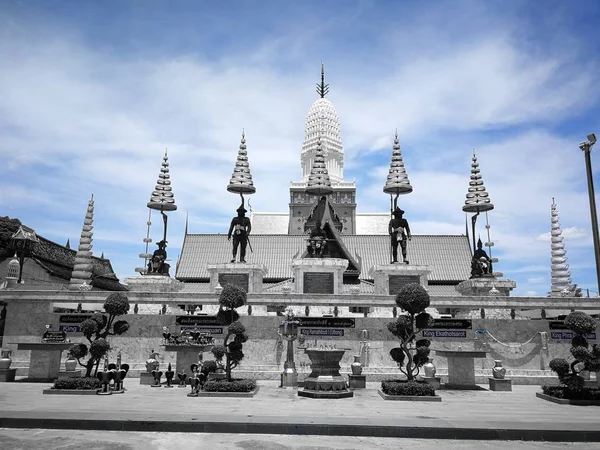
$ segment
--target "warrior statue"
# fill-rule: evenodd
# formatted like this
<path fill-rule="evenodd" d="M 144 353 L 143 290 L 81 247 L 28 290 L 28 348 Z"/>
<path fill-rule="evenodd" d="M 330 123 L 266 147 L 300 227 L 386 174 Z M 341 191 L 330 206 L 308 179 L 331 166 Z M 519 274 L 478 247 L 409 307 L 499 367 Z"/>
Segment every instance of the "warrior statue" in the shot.
<path fill-rule="evenodd" d="M 411 240 L 411 234 L 408 221 L 402 217 L 405 212 L 397 206 L 393 212 L 394 218 L 390 220 L 388 230 L 391 238 L 392 254 L 392 263 L 397 263 L 398 261 L 397 253 L 398 249 L 398 245 L 400 242 L 404 263 L 409 264 L 407 257 L 407 240 Z"/>
<path fill-rule="evenodd" d="M 165 249 L 167 245 L 167 241 L 163 240 L 157 242 L 158 249 L 154 251 L 151 259 L 148 265 L 148 273 L 169 275 L 169 264 L 166 264 L 167 254 Z"/>
<path fill-rule="evenodd" d="M 478 277 L 492 274 L 492 266 L 491 261 L 486 252 L 482 247 L 482 242 L 479 237 L 477 244 L 477 248 L 473 255 L 472 261 L 471 272 L 471 277 Z"/>
<path fill-rule="evenodd" d="M 240 246 L 240 262 L 245 264 L 246 247 L 249 242 L 249 236 L 251 229 L 251 223 L 249 218 L 245 216 L 246 210 L 243 203 L 237 210 L 238 215 L 232 219 L 228 233 L 228 240 L 231 240 L 233 234 L 233 250 L 232 252 L 233 256 L 232 263 L 236 263 L 236 258 L 238 246 Z"/>

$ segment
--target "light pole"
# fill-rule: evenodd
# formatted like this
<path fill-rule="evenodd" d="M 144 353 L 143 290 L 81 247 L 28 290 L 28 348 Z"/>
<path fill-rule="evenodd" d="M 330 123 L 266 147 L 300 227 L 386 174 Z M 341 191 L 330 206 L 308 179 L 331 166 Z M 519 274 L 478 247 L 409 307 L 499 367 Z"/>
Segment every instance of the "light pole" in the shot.
<path fill-rule="evenodd" d="M 598 222 L 596 208 L 595 196 L 591 164 L 591 148 L 596 142 L 596 137 L 594 133 L 587 136 L 587 140 L 579 144 L 579 148 L 584 152 L 586 167 L 588 187 L 588 192 L 590 205 L 590 209 L 592 228 L 597 277 L 597 285 L 600 289 L 600 245 L 598 231 Z"/>

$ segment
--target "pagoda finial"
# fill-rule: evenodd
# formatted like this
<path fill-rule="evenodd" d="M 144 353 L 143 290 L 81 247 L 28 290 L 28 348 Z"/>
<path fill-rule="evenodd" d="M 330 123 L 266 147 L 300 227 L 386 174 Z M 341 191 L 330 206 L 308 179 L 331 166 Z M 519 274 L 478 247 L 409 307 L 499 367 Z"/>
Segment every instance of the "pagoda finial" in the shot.
<path fill-rule="evenodd" d="M 387 194 L 394 194 L 398 195 L 411 193 L 413 189 L 407 176 L 401 152 L 401 148 L 399 143 L 397 129 L 396 130 L 394 140 L 392 156 L 386 183 L 382 191 Z"/>
<path fill-rule="evenodd" d="M 319 94 L 321 98 L 324 98 L 325 96 L 329 91 L 329 85 L 325 84 L 324 77 L 324 65 L 322 61 L 321 66 L 321 83 L 317 85 L 317 93 Z"/>
<path fill-rule="evenodd" d="M 74 259 L 73 269 L 70 280 L 69 289 L 74 290 L 78 290 L 82 283 L 92 284 L 93 278 L 93 263 L 92 259 L 93 225 L 94 206 L 93 193 L 89 201 L 80 238 L 79 246 Z"/>
<path fill-rule="evenodd" d="M 557 206 L 553 196 L 551 208 L 551 288 L 550 297 L 578 296 L 580 291 L 576 284 L 572 284 L 571 274 L 567 260 L 565 245 L 563 241 L 562 230 L 559 221 Z"/>

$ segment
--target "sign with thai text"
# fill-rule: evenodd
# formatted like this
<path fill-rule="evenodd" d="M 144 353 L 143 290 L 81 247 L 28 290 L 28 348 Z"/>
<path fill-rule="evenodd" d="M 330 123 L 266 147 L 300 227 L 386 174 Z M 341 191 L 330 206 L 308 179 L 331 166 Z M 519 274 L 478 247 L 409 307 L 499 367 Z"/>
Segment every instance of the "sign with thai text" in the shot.
<path fill-rule="evenodd" d="M 182 316 L 176 316 L 176 325 L 184 325 L 188 326 L 195 325 L 221 325 L 215 316 L 188 315 Z"/>
<path fill-rule="evenodd" d="M 45 331 L 42 338 L 42 342 L 65 342 L 66 338 L 66 333 L 63 331 L 51 331 L 47 330 L 49 331 Z"/>
<path fill-rule="evenodd" d="M 303 279 L 303 292 L 306 294 L 334 294 L 334 274 L 330 272 L 305 272 Z"/>
<path fill-rule="evenodd" d="M 295 319 L 300 322 L 299 327 L 319 327 L 348 328 L 355 328 L 355 319 L 353 318 L 328 317 L 324 318 L 319 318 L 304 317 Z"/>
<path fill-rule="evenodd" d="M 192 327 L 182 326 L 180 330 L 182 332 L 197 332 L 213 334 L 223 334 L 223 328 L 209 327 Z"/>
<path fill-rule="evenodd" d="M 390 275 L 388 279 L 388 291 L 389 295 L 394 295 L 404 286 L 408 284 L 414 283 L 419 284 L 420 282 L 420 277 L 417 275 Z"/>
<path fill-rule="evenodd" d="M 427 329 L 472 329 L 472 319 L 453 319 L 435 318 L 432 326 Z"/>
<path fill-rule="evenodd" d="M 551 331 L 550 334 L 551 339 L 560 340 L 572 340 L 575 335 L 576 334 L 571 331 Z M 589 334 L 584 334 L 585 338 L 588 339 L 592 340 L 596 340 L 596 333 L 591 333 Z"/>
<path fill-rule="evenodd" d="M 238 273 L 218 273 L 218 282 L 222 287 L 227 284 L 231 284 L 247 292 L 249 291 L 249 278 L 248 274 Z"/>
<path fill-rule="evenodd" d="M 466 338 L 466 330 L 422 330 L 423 337 L 428 338 Z"/>
<path fill-rule="evenodd" d="M 72 314 L 68 315 L 61 315 L 60 318 L 60 323 L 77 324 L 81 323 L 85 320 L 91 318 L 92 316 L 88 314 L 74 315 L 76 314 Z"/>
<path fill-rule="evenodd" d="M 321 328 L 307 328 L 305 329 L 301 329 L 301 334 L 308 336 L 329 336 L 340 337 L 344 336 L 344 329 Z"/>

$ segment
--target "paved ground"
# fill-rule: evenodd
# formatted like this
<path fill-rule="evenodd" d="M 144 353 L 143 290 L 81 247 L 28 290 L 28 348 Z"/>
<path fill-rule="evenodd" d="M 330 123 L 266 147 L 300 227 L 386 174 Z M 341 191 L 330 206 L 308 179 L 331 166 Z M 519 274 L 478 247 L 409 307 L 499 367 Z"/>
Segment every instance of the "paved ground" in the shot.
<path fill-rule="evenodd" d="M 598 448 L 596 443 L 534 442 L 502 441 L 452 440 L 362 437 L 274 435 L 236 434 L 134 432 L 94 431 L 75 433 L 70 430 L 0 429 L 0 450 L 180 450 L 194 450 L 199 449 L 222 450 L 355 450 L 363 449 L 378 450 L 436 450 L 448 448 L 458 450 L 590 450 Z"/>
<path fill-rule="evenodd" d="M 121 395 L 91 396 L 42 395 L 42 390 L 51 385 L 35 383 L 0 383 L 0 427 L 7 428 L 69 429 L 206 433 L 256 433 L 260 434 L 397 437 L 444 439 L 553 441 L 600 441 L 600 406 L 582 407 L 556 404 L 534 397 L 541 389 L 537 386 L 513 386 L 513 392 L 473 391 L 439 391 L 442 403 L 385 401 L 378 394 L 379 383 L 369 383 L 366 390 L 356 390 L 354 398 L 329 400 L 298 397 L 296 389 L 279 389 L 274 381 L 259 381 L 260 390 L 254 398 L 189 398 L 187 389 L 165 389 L 139 385 L 137 379 L 126 380 L 127 393 Z"/>

